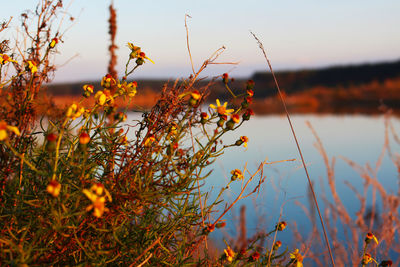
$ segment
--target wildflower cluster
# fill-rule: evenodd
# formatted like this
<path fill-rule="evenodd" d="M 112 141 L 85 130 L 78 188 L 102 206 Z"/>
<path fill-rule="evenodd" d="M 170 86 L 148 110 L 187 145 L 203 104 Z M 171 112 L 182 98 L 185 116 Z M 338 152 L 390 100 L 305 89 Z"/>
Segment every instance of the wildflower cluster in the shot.
<path fill-rule="evenodd" d="M 84 189 L 83 192 L 92 203 L 92 204 L 87 207 L 85 211 L 89 211 L 93 209 L 93 215 L 98 218 L 102 217 L 103 213 L 109 211 L 105 206 L 105 204 L 107 200 L 111 202 L 112 200 L 111 196 L 107 189 L 105 189 L 103 185 L 100 183 L 96 183 L 91 186 L 90 190 Z"/>
<path fill-rule="evenodd" d="M 62 1 L 41 1 L 35 12 L 22 14 L 22 30 L 26 51 L 20 45 L 10 48 L 6 39 L 0 42 L 0 235 L 0 266 L 11 266 L 161 266 L 165 265 L 180 266 L 303 266 L 303 248 L 290 250 L 277 239 L 289 225 L 281 220 L 267 233 L 261 232 L 239 245 L 229 242 L 214 262 L 208 251 L 197 257 L 200 248 L 207 247 L 208 235 L 223 228 L 232 226 L 224 218 L 240 201 L 258 191 L 264 180 L 261 174 L 254 188 L 247 191 L 263 169 L 264 161 L 254 173 L 239 167 L 230 171 L 230 178 L 214 200 L 203 186 L 219 156 L 236 146 L 248 147 L 248 136 L 236 136 L 236 140 L 230 144 L 223 143 L 226 132 L 235 135 L 235 131 L 254 116 L 252 106 L 255 82 L 250 79 L 241 90 L 231 90 L 233 79 L 226 73 L 220 75 L 223 84 L 233 99 L 216 100 L 206 108 L 208 89 L 195 87 L 196 77 L 179 80 L 172 86 L 167 84 L 155 106 L 149 111 L 142 112 L 141 117 L 129 117 L 125 108 L 118 105 L 120 98 L 134 100 L 141 87 L 127 77 L 151 60 L 136 43 L 128 43 L 127 60 L 124 75 L 120 78 L 114 70 L 102 77 L 99 88 L 87 83 L 82 88 L 83 99 L 62 110 L 53 107 L 52 103 L 43 106 L 39 100 L 44 89 L 43 84 L 49 82 L 55 69 L 51 60 L 61 47 L 63 36 L 58 29 L 54 31 L 51 27 L 62 5 Z M 377 256 L 372 256 L 371 245 L 379 242 L 373 233 L 368 233 L 365 238 L 363 255 L 356 260 L 363 265 L 378 264 Z M 223 194 L 234 183 L 241 189 L 230 204 L 223 199 Z M 42 105 L 47 116 L 41 119 L 36 115 Z M 381 260 L 378 266 L 392 266 L 392 260 Z M 30 25 L 37 25 L 33 32 Z"/>
<path fill-rule="evenodd" d="M 278 240 L 273 242 L 271 246 L 264 248 L 259 245 L 259 241 L 275 235 L 278 232 L 283 231 L 286 227 L 286 222 L 282 221 L 276 224 L 275 229 L 265 234 L 257 233 L 255 237 L 249 239 L 247 247 L 243 247 L 237 250 L 232 248 L 232 246 L 226 244 L 226 249 L 224 249 L 224 254 L 221 255 L 220 260 L 223 263 L 228 263 L 234 265 L 241 264 L 253 266 L 290 266 L 303 267 L 303 260 L 304 256 L 296 249 L 292 252 L 288 254 L 288 247 L 284 251 L 280 251 L 282 244 L 282 242 Z M 287 261 L 286 265 L 282 264 Z"/>
<path fill-rule="evenodd" d="M 378 246 L 379 242 L 377 238 L 373 233 L 369 232 L 368 232 L 365 237 L 364 242 L 364 246 L 363 253 L 361 261 L 361 265 L 363 266 L 367 266 L 370 263 L 374 263 L 377 267 L 378 265 L 378 263 L 376 259 L 372 257 L 370 253 L 367 252 L 367 247 L 368 249 L 369 244 L 374 243 Z M 379 263 L 379 266 L 392 266 L 392 261 L 390 260 L 384 260 Z"/>
<path fill-rule="evenodd" d="M 0 210 L 3 220 L 0 221 L 2 241 L 0 248 L 1 263 L 7 264 L 68 265 L 118 265 L 125 264 L 138 265 L 148 257 L 147 252 L 154 255 L 147 260 L 150 265 L 155 266 L 168 262 L 177 266 L 197 262 L 193 255 L 209 233 L 227 226 L 223 218 L 227 211 L 221 213 L 219 219 L 213 222 L 206 221 L 210 214 L 218 211 L 221 195 L 213 201 L 205 198 L 201 182 L 208 177 L 211 164 L 225 151 L 233 146 L 247 145 L 248 137 L 241 136 L 231 145 L 221 145 L 225 132 L 234 131 L 250 118 L 252 112 L 222 104 L 219 100 L 207 110 L 201 110 L 208 94 L 204 91 L 186 85 L 196 83 L 186 81 L 164 89 L 156 105 L 149 111 L 143 113 L 142 118 L 134 122 L 126 115 L 127 111 L 117 105 L 119 97 L 133 99 L 140 89 L 135 81 L 128 81 L 128 76 L 147 61 L 151 61 L 139 47 L 128 42 L 129 56 L 123 79 L 107 74 L 102 77 L 99 89 L 91 84 L 85 84 L 82 89 L 82 99 L 64 109 L 58 117 L 48 117 L 46 123 L 33 124 L 34 134 L 27 125 L 16 124 L 5 118 L 0 123 L 0 144 L 2 151 L 9 151 L 9 158 L 16 166 L 3 174 L 0 186 L 1 199 Z M 20 68 L 31 80 L 43 78 L 43 62 L 33 58 L 23 62 Z M 58 36 L 49 39 L 44 48 L 47 54 L 56 50 L 60 40 Z M 245 181 L 245 172 L 235 168 L 232 172 L 232 181 L 239 180 Z M 17 61 L 2 53 L 1 65 L 18 65 Z M 228 247 L 224 253 L 228 261 L 235 261 L 239 255 Z M 257 261 L 261 256 L 255 251 L 247 260 Z M 206 257 L 199 260 L 205 264 L 210 259 Z M 26 94 L 32 97 L 28 101 L 34 101 L 36 95 Z M 23 144 L 20 140 L 29 140 L 29 145 Z M 255 178 L 247 171 L 251 177 L 246 182 Z M 20 248 L 15 250 L 14 243 Z"/>

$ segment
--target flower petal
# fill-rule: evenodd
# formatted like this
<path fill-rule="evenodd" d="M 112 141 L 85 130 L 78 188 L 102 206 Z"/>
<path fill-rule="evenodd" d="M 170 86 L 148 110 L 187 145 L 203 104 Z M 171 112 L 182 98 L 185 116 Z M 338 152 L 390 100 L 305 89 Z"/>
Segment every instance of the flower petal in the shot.
<path fill-rule="evenodd" d="M 18 128 L 14 126 L 9 126 L 8 124 L 7 128 L 8 130 L 14 133 L 19 136 L 20 134 L 20 132 Z"/>

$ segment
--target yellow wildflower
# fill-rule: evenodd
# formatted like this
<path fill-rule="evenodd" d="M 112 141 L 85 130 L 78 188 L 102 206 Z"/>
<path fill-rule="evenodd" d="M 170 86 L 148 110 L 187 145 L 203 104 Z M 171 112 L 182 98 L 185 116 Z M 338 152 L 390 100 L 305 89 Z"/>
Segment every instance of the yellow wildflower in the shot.
<path fill-rule="evenodd" d="M 226 109 L 227 105 L 227 102 L 225 102 L 222 106 L 221 104 L 219 100 L 220 99 L 216 99 L 216 102 L 217 106 L 213 105 L 215 104 L 210 104 L 210 107 L 215 110 L 216 110 L 218 114 L 222 116 L 223 115 L 228 115 L 234 111 L 234 109 Z"/>
<path fill-rule="evenodd" d="M 85 84 L 84 86 L 83 84 L 83 88 L 85 92 L 88 91 L 86 92 L 93 93 L 94 87 L 94 86 L 89 84 Z"/>
<path fill-rule="evenodd" d="M 195 100 L 199 100 L 201 97 L 201 95 L 199 91 L 197 90 L 195 90 L 191 92 L 191 97 Z"/>
<path fill-rule="evenodd" d="M 373 259 L 369 253 L 365 253 L 364 257 L 363 255 L 362 264 L 364 265 L 369 264 L 372 260 L 373 262 Z"/>
<path fill-rule="evenodd" d="M 5 54 L 0 54 L 0 65 L 3 65 L 9 62 L 13 62 L 17 63 L 18 62 L 12 59 L 12 58 Z"/>
<path fill-rule="evenodd" d="M 303 260 L 303 256 L 300 254 L 298 249 L 297 249 L 292 253 L 290 253 L 290 258 L 291 258 L 293 263 L 295 263 L 294 267 L 303 267 L 303 263 L 302 265 Z"/>
<path fill-rule="evenodd" d="M 68 109 L 66 115 L 67 117 L 72 119 L 73 120 L 79 117 L 85 112 L 85 108 L 83 107 L 78 107 L 74 102 Z"/>
<path fill-rule="evenodd" d="M 235 114 L 231 115 L 231 120 L 235 123 L 239 123 L 240 122 L 240 118 L 238 114 Z"/>
<path fill-rule="evenodd" d="M 227 246 L 227 249 L 224 249 L 224 251 L 226 258 L 229 262 L 232 262 L 235 256 L 235 252 L 229 247 L 231 246 Z"/>
<path fill-rule="evenodd" d="M 168 135 L 170 136 L 174 136 L 178 134 L 177 127 L 178 129 L 178 125 L 174 122 L 172 122 L 170 128 L 169 126 L 169 131 Z"/>
<path fill-rule="evenodd" d="M 136 87 L 137 89 L 137 82 L 135 81 L 128 83 L 126 87 L 127 95 L 132 98 L 133 97 L 135 96 L 137 92 Z"/>
<path fill-rule="evenodd" d="M 235 169 L 231 171 L 232 176 L 231 179 L 233 181 L 237 179 L 241 179 L 240 180 L 244 178 L 243 173 L 242 174 L 241 170 L 237 169 Z"/>
<path fill-rule="evenodd" d="M 137 57 L 137 61 L 136 61 L 138 65 L 142 65 L 138 62 L 142 62 L 142 64 L 146 61 L 143 60 L 146 59 L 153 63 L 154 65 L 154 61 L 147 57 L 145 53 L 144 52 L 140 52 Z"/>
<path fill-rule="evenodd" d="M 53 180 L 48 184 L 47 188 L 47 192 L 54 197 L 58 197 L 59 194 L 61 189 L 61 184 L 55 180 Z"/>
<path fill-rule="evenodd" d="M 130 57 L 133 58 L 137 58 L 137 55 L 141 52 L 141 48 L 132 44 L 133 43 L 128 42 L 128 44 L 127 42 L 128 46 L 131 50 L 131 52 Z"/>
<path fill-rule="evenodd" d="M 27 67 L 30 71 L 32 74 L 33 74 L 38 71 L 38 70 L 37 66 L 35 62 L 29 60 L 28 62 L 27 60 L 27 65 L 28 63 Z"/>
<path fill-rule="evenodd" d="M 95 183 L 95 185 L 94 183 L 90 189 L 98 195 L 99 195 L 99 196 L 103 194 L 104 191 L 105 193 L 105 189 L 103 184 L 99 183 Z"/>
<path fill-rule="evenodd" d="M 104 91 L 99 91 L 95 94 L 95 98 L 98 105 L 99 104 L 101 106 L 105 104 L 106 100 L 106 95 L 102 92 Z"/>
<path fill-rule="evenodd" d="M 20 132 L 17 127 L 8 125 L 4 120 L 0 121 L 0 141 L 7 139 L 8 135 L 8 131 L 11 132 L 15 133 L 16 135 L 20 135 Z"/>
<path fill-rule="evenodd" d="M 54 37 L 56 38 L 53 38 L 49 45 L 50 48 L 54 48 L 58 42 L 58 38 Z"/>
<path fill-rule="evenodd" d="M 286 228 L 287 224 L 285 221 L 283 221 L 279 222 L 276 226 L 276 230 L 281 231 L 282 231 Z"/>
<path fill-rule="evenodd" d="M 370 240 L 374 240 L 376 244 L 380 244 L 379 243 L 376 237 L 373 233 L 369 232 L 370 233 L 367 233 L 365 240 L 366 243 L 370 243 L 372 241 Z"/>
<path fill-rule="evenodd" d="M 156 140 L 154 135 L 151 135 L 145 140 L 144 145 L 147 146 L 151 144 L 156 141 Z"/>
<path fill-rule="evenodd" d="M 247 143 L 249 139 L 248 138 L 247 136 L 242 136 L 241 135 L 240 140 L 245 148 L 246 146 L 247 148 Z"/>
<path fill-rule="evenodd" d="M 93 209 L 93 215 L 98 218 L 102 216 L 104 212 L 108 212 L 110 210 L 104 206 L 107 199 L 111 202 L 112 200 L 111 196 L 101 183 L 94 183 L 90 189 L 91 190 L 84 189 L 83 192 L 88 198 L 88 199 L 92 201 L 92 204 L 87 207 L 85 211 L 89 211 Z"/>
<path fill-rule="evenodd" d="M 117 83 L 115 79 L 113 78 L 111 74 L 108 74 L 103 77 L 101 82 L 101 86 L 105 88 L 110 88 L 116 85 Z"/>
<path fill-rule="evenodd" d="M 98 91 L 95 95 L 96 102 L 101 106 L 108 104 L 113 105 L 114 101 L 114 100 L 113 96 L 112 96 L 110 91 L 106 89 L 102 90 L 104 91 Z"/>
<path fill-rule="evenodd" d="M 278 241 L 275 242 L 273 246 L 273 250 L 277 250 L 281 247 L 282 243 L 282 242 L 278 240 Z"/>

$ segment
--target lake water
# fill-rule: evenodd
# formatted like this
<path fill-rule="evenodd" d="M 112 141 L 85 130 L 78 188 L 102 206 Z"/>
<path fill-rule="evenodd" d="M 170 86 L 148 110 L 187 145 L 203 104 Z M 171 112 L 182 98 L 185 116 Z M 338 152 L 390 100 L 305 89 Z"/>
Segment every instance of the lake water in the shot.
<path fill-rule="evenodd" d="M 279 239 L 291 247 L 293 233 L 290 229 L 295 221 L 300 232 L 307 233 L 311 228 L 311 224 L 304 212 L 295 202 L 301 203 L 309 210 L 307 192 L 308 184 L 286 116 L 255 116 L 238 130 L 229 133 L 224 140 L 225 145 L 233 143 L 242 135 L 246 135 L 249 139 L 248 148 L 240 147 L 229 148 L 213 166 L 213 172 L 206 182 L 205 190 L 213 189 L 214 195 L 218 193 L 221 187 L 226 185 L 230 178 L 230 171 L 235 168 L 242 169 L 246 163 L 249 170 L 254 171 L 260 163 L 267 158 L 269 162 L 293 159 L 297 160 L 264 166 L 264 174 L 267 178 L 261 189 L 257 199 L 249 198 L 239 203 L 233 211 L 226 216 L 228 227 L 222 231 L 216 231 L 210 235 L 217 240 L 237 236 L 239 208 L 245 204 L 248 236 L 260 229 L 273 230 L 282 210 L 282 219 L 289 223 L 288 231 L 280 233 Z M 344 182 L 348 181 L 362 193 L 363 178 L 340 157 L 348 158 L 364 167 L 369 164 L 374 168 L 383 148 L 385 140 L 385 120 L 383 116 L 375 116 L 297 115 L 291 117 L 311 178 L 315 183 L 315 190 L 322 209 L 324 210 L 323 198 L 325 194 L 321 190 L 321 182 L 328 191 L 326 168 L 322 157 L 314 145 L 316 140 L 306 122 L 309 121 L 319 136 L 329 158 L 336 157 L 335 172 L 335 182 L 338 193 L 346 208 L 353 217 L 360 205 L 355 195 Z M 377 179 L 389 193 L 396 194 L 398 190 L 398 171 L 386 153 L 382 164 L 377 172 Z M 225 196 L 225 200 L 230 203 L 240 191 L 241 181 L 236 181 Z M 400 120 L 393 117 L 390 120 L 396 132 L 400 135 Z M 391 147 L 394 153 L 400 153 L 399 145 L 391 139 Z M 251 183 L 250 189 L 254 189 L 255 183 Z M 371 197 L 366 202 L 371 205 Z M 327 194 L 328 201 L 333 199 Z M 215 218 L 220 214 L 216 213 Z"/>

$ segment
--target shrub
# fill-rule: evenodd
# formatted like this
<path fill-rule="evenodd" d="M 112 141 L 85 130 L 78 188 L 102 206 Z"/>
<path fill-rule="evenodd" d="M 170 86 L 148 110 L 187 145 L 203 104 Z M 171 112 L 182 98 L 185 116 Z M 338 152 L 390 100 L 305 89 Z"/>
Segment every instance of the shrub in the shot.
<path fill-rule="evenodd" d="M 46 1 L 39 5 L 36 12 L 39 27 L 34 35 L 28 30 L 30 18 L 27 13 L 23 15 L 23 27 L 31 46 L 22 55 L 9 54 L 8 42 L 4 41 L 1 53 L 1 70 L 13 68 L 13 74 L 2 76 L 2 94 L 10 99 L 1 106 L 0 140 L 1 180 L 0 226 L 1 230 L 0 253 L 3 264 L 75 265 L 80 264 L 138 264 L 147 262 L 152 265 L 182 265 L 195 262 L 202 264 L 210 259 L 207 254 L 203 257 L 192 257 L 211 231 L 224 226 L 223 216 L 242 196 L 244 191 L 256 174 L 250 175 L 235 202 L 225 208 L 220 218 L 212 222 L 210 215 L 216 212 L 226 186 L 215 200 L 211 200 L 202 187 L 216 158 L 233 146 L 246 146 L 248 140 L 246 136 L 239 137 L 234 144 L 222 145 L 222 139 L 225 134 L 238 128 L 254 114 L 247 108 L 253 93 L 253 83 L 248 83 L 246 92 L 234 98 L 243 98 L 242 106 L 230 108 L 218 101 L 207 112 L 203 110 L 208 88 L 195 88 L 196 76 L 165 87 L 156 105 L 131 126 L 125 123 L 127 114 L 115 105 L 115 98 L 134 100 L 138 84 L 127 80 L 128 76 L 147 61 L 151 61 L 138 46 L 128 42 L 129 56 L 124 78 L 120 80 L 108 74 L 103 77 L 100 90 L 87 83 L 82 89 L 83 96 L 81 101 L 70 106 L 58 116 L 48 116 L 39 120 L 35 106 L 43 83 L 49 81 L 49 74 L 55 70 L 50 58 L 58 48 L 59 33 L 52 35 L 51 24 L 58 10 L 62 6 L 61 2 Z M 231 182 L 244 179 L 245 173 L 234 169 Z M 85 98 L 94 98 L 93 105 L 83 106 Z M 234 260 L 233 251 L 228 247 L 229 254 L 223 259 Z M 133 138 L 128 138 L 128 131 L 132 133 Z M 229 89 L 225 73 L 224 82 Z"/>

